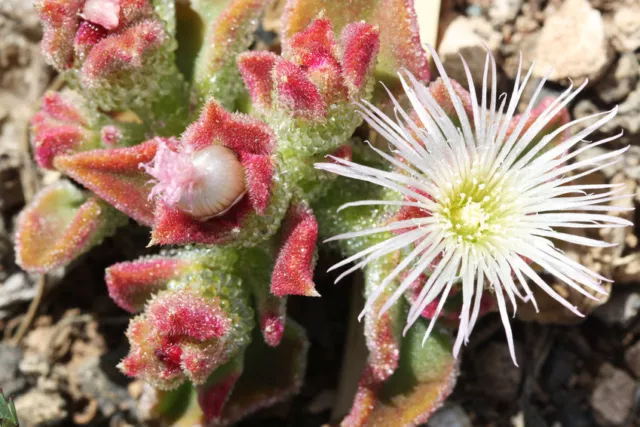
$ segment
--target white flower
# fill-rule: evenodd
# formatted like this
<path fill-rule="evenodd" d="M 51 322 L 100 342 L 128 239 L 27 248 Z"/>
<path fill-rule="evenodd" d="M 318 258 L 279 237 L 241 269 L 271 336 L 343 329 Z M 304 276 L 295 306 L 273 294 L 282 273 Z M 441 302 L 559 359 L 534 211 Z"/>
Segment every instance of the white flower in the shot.
<path fill-rule="evenodd" d="M 366 101 L 359 107 L 367 122 L 391 143 L 392 155 L 371 147 L 394 167 L 393 171 L 380 170 L 337 158 L 331 163 L 316 164 L 316 168 L 386 187 L 402 194 L 406 201 L 365 200 L 344 205 L 349 206 L 380 204 L 418 207 L 429 212 L 424 217 L 397 221 L 372 229 L 338 235 L 329 240 L 347 239 L 394 230 L 394 236 L 338 263 L 335 268 L 358 260 L 347 274 L 386 254 L 408 248 L 407 254 L 396 267 L 372 292 L 361 315 L 365 313 L 393 280 L 401 280 L 401 284 L 380 310 L 380 315 L 389 309 L 421 274 L 427 272 L 429 277 L 409 311 L 405 332 L 420 316 L 427 305 L 439 298 L 438 305 L 425 336 L 425 341 L 453 286 L 460 286 L 463 300 L 458 334 L 454 347 L 456 357 L 463 342 L 467 342 L 479 312 L 482 293 L 487 286 L 493 288 L 514 363 L 515 357 L 506 299 L 510 301 L 515 315 L 516 297 L 536 304 L 530 286 L 537 286 L 577 315 L 582 316 L 577 309 L 551 288 L 529 265 L 529 259 L 563 283 L 590 298 L 598 299 L 586 290 L 606 294 L 600 284 L 607 279 L 572 260 L 554 245 L 553 240 L 595 247 L 608 247 L 609 243 L 562 232 L 556 228 L 590 228 L 631 226 L 628 220 L 598 212 L 628 210 L 605 205 L 612 200 L 630 196 L 618 194 L 624 189 L 616 185 L 582 185 L 571 182 L 617 162 L 628 147 L 571 163 L 578 154 L 614 139 L 621 135 L 586 144 L 572 151 L 586 137 L 615 116 L 617 109 L 572 121 L 544 136 L 540 131 L 585 88 L 586 82 L 576 89 L 571 86 L 552 103 L 525 129 L 533 107 L 546 79 L 538 85 L 528 106 L 510 135 L 507 130 L 533 68 L 522 78 L 519 70 L 510 99 L 496 94 L 495 59 L 488 53 L 479 102 L 467 64 L 462 60 L 467 75 L 473 117 L 468 117 L 435 51 L 428 47 L 459 118 L 459 126 L 453 123 L 426 87 L 407 72 L 400 79 L 419 123 L 415 123 L 394 98 L 396 121 Z M 559 144 L 549 144 L 553 139 L 579 122 L 594 122 Z M 491 78 L 490 91 L 487 83 L 489 73 Z"/>

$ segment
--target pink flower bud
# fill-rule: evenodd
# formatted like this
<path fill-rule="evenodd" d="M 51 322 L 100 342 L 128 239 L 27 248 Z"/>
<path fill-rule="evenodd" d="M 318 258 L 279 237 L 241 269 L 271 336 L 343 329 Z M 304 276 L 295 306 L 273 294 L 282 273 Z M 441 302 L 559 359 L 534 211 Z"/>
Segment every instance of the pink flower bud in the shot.
<path fill-rule="evenodd" d="M 338 59 L 339 54 L 337 45 L 330 20 L 326 19 L 317 19 L 305 29 L 293 35 L 289 41 L 283 47 L 283 56 L 306 72 L 309 78 L 318 88 L 326 104 L 346 99 L 346 89 L 343 83 L 342 74 L 342 67 Z"/>
<path fill-rule="evenodd" d="M 83 0 L 38 0 L 34 4 L 43 25 L 43 37 L 41 46 L 43 54 L 48 63 L 52 65 L 59 70 L 63 70 L 72 67 L 73 63 L 73 41 L 79 24 L 78 16 L 83 5 Z"/>
<path fill-rule="evenodd" d="M 131 347 L 130 354 L 118 365 L 126 375 L 141 378 L 162 389 L 173 388 L 186 379 L 196 384 L 203 384 L 214 369 L 227 361 L 229 354 L 225 351 L 226 345 L 225 337 L 232 325 L 231 318 L 222 310 L 219 299 L 205 297 L 199 292 L 187 290 L 161 292 L 148 303 L 145 313 L 133 319 L 127 332 Z"/>
<path fill-rule="evenodd" d="M 336 41 L 330 19 L 317 19 L 301 31 L 295 34 L 283 44 L 283 51 L 281 59 L 269 52 L 251 52 L 240 55 L 238 61 L 239 69 L 255 105 L 262 112 L 273 108 L 284 109 L 290 116 L 313 120 L 325 120 L 330 106 L 352 100 L 358 100 L 372 72 L 379 46 L 377 30 L 372 26 L 363 22 L 348 25 L 345 29 L 339 45 Z"/>

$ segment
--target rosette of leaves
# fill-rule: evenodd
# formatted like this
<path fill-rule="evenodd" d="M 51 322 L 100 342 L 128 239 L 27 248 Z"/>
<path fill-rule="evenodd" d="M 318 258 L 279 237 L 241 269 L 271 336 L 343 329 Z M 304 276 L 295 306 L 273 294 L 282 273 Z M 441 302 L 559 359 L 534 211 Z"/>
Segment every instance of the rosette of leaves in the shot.
<path fill-rule="evenodd" d="M 336 177 L 313 167 L 328 155 L 386 168 L 368 154 L 353 133 L 363 123 L 356 104 L 366 101 L 391 109 L 375 83 L 382 79 L 394 93 L 400 88 L 397 72 L 404 67 L 426 84 L 430 77 L 426 55 L 420 44 L 412 0 L 351 1 L 346 5 L 317 0 L 288 0 L 284 12 L 281 53 L 248 50 L 267 0 L 193 0 L 188 4 L 166 0 L 41 0 L 36 3 L 44 26 L 43 52 L 48 61 L 66 78 L 71 89 L 46 95 L 32 125 L 34 155 L 40 166 L 57 170 L 70 179 L 44 189 L 20 216 L 16 238 L 18 260 L 26 270 L 44 272 L 68 264 L 127 222 L 127 217 L 151 228 L 150 244 L 166 246 L 159 255 L 117 264 L 106 270 L 106 281 L 111 298 L 122 308 L 135 314 L 127 332 L 132 350 L 119 366 L 125 374 L 144 379 L 158 390 L 153 411 L 159 416 L 177 423 L 229 424 L 254 411 L 281 401 L 299 390 L 304 375 L 308 342 L 303 329 L 286 315 L 287 295 L 320 296 L 313 281 L 318 237 L 357 231 L 409 214 L 394 207 L 361 206 L 336 215 L 338 206 L 365 198 L 395 201 L 397 196 L 378 187 Z M 410 303 L 407 298 L 378 318 L 374 306 L 364 317 L 369 358 L 353 406 L 342 425 L 414 425 L 425 421 L 451 391 L 458 371 L 446 334 L 434 334 L 422 348 L 419 337 L 429 313 L 403 338 L 402 321 Z M 200 161 L 212 152 L 225 152 L 234 163 L 239 196 L 224 206 L 203 214 L 201 208 L 215 205 L 215 192 L 201 182 L 212 173 Z M 370 292 L 400 261 L 391 255 L 365 267 L 365 292 Z M 456 113 L 440 80 L 428 87 L 445 112 L 455 119 Z M 343 242 L 335 247 L 348 257 L 376 241 L 370 236 Z M 455 86 L 461 98 L 469 98 L 463 88 Z M 455 317 L 456 305 L 445 308 Z"/>

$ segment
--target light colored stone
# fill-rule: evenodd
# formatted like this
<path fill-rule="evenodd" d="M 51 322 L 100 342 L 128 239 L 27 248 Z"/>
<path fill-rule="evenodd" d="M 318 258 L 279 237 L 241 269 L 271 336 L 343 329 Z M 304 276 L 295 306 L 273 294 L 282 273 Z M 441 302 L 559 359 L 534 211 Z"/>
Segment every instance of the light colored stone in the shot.
<path fill-rule="evenodd" d="M 446 29 L 439 47 L 439 54 L 448 75 L 462 84 L 466 87 L 467 78 L 459 54 L 463 56 L 469 66 L 474 82 L 478 87 L 481 83 L 487 51 L 485 45 L 495 55 L 499 47 L 502 38 L 501 34 L 495 31 L 489 22 L 480 17 L 474 17 L 456 16 Z"/>
<path fill-rule="evenodd" d="M 594 414 L 598 422 L 605 425 L 623 426 L 632 408 L 636 385 L 635 381 L 625 372 L 605 363 L 600 369 L 596 384 L 591 396 L 591 405 L 594 410 Z"/>
<path fill-rule="evenodd" d="M 616 50 L 623 52 L 632 52 L 640 48 L 640 4 L 634 2 L 628 5 L 621 5 L 614 14 L 610 22 L 611 41 Z"/>
<path fill-rule="evenodd" d="M 33 287 L 26 274 L 22 272 L 11 274 L 0 286 L 0 319 L 7 317 L 12 311 L 15 305 L 29 301 L 35 296 L 35 288 Z"/>
<path fill-rule="evenodd" d="M 640 309 L 640 293 L 627 289 L 614 293 L 606 304 L 600 307 L 594 311 L 593 315 L 609 325 L 618 325 L 627 326 L 631 320 L 634 320 Z"/>
<path fill-rule="evenodd" d="M 606 103 L 613 103 L 621 101 L 625 99 L 629 93 L 633 91 L 640 76 L 640 63 L 637 57 L 633 53 L 622 54 L 612 70 L 608 71 L 598 84 L 594 88 L 600 99 Z"/>
<path fill-rule="evenodd" d="M 638 139 L 640 132 L 640 83 L 637 83 L 635 88 L 619 106 L 617 115 L 607 123 L 600 127 L 599 132 L 608 135 L 613 135 L 623 131 L 622 136 L 615 141 L 617 145 L 637 144 Z M 585 117 L 602 111 L 591 101 L 584 98 L 575 105 L 573 112 L 576 119 Z M 573 128 L 576 132 L 587 126 L 591 121 L 586 121 Z"/>
<path fill-rule="evenodd" d="M 522 0 L 494 0 L 489 7 L 488 11 L 488 15 L 494 27 L 499 27 L 515 19 L 522 5 Z"/>
<path fill-rule="evenodd" d="M 553 81 L 564 82 L 569 79 L 573 80 L 575 84 L 581 84 L 586 77 L 593 81 L 598 79 L 608 67 L 612 53 L 608 47 L 603 20 L 600 12 L 592 8 L 588 0 L 567 0 L 553 13 L 549 14 L 545 20 L 537 42 L 534 56 L 537 63 L 533 74 L 538 77 L 544 76 L 550 68 L 554 67 L 549 79 Z"/>
<path fill-rule="evenodd" d="M 472 427 L 471 420 L 464 410 L 459 405 L 449 404 L 441 408 L 431 416 L 426 426 L 429 427 Z"/>
<path fill-rule="evenodd" d="M 33 389 L 25 394 L 21 395 L 15 399 L 15 407 L 20 421 L 20 425 L 30 426 L 51 425 L 56 425 L 66 418 L 65 401 L 58 393 L 47 393 L 37 389 Z"/>
<path fill-rule="evenodd" d="M 624 357 L 627 364 L 636 377 L 640 378 L 640 341 L 638 341 L 626 350 Z"/>

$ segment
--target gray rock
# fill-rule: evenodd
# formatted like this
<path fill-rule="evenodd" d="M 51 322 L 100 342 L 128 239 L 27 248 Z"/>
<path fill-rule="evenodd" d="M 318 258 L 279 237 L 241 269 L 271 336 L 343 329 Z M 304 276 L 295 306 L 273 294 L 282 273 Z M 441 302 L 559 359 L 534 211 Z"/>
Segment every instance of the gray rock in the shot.
<path fill-rule="evenodd" d="M 429 427 L 472 427 L 471 419 L 459 405 L 449 404 L 444 406 L 434 413 L 429 420 L 426 426 Z"/>
<path fill-rule="evenodd" d="M 495 55 L 501 42 L 502 36 L 494 30 L 489 22 L 481 17 L 456 16 L 446 28 L 438 50 L 440 56 L 448 75 L 459 82 L 467 88 L 467 78 L 459 55 L 463 56 L 468 65 L 476 86 L 481 86 L 485 60 L 487 52 L 485 46 Z"/>
<path fill-rule="evenodd" d="M 13 25 L 17 26 L 18 31 L 27 35 L 31 38 L 38 39 L 40 38 L 42 33 L 40 21 L 32 2 L 21 0 L 3 0 L 0 4 L 0 14 L 8 17 Z"/>
<path fill-rule="evenodd" d="M 626 350 L 624 357 L 627 364 L 629 368 L 634 374 L 638 378 L 640 378 L 640 341 L 638 341 Z"/>
<path fill-rule="evenodd" d="M 616 64 L 594 88 L 600 99 L 606 103 L 613 103 L 621 101 L 625 99 L 629 93 L 633 91 L 640 76 L 640 63 L 634 54 L 627 53 L 622 55 Z"/>
<path fill-rule="evenodd" d="M 19 167 L 22 166 L 16 151 L 6 151 L 2 149 L 5 147 L 0 147 L 0 212 L 7 212 L 18 207 L 24 203 L 24 198 L 21 184 Z M 3 104 L 3 98 L 0 94 L 0 104 Z"/>
<path fill-rule="evenodd" d="M 625 372 L 616 368 L 606 363 L 601 366 L 590 400 L 596 419 L 601 425 L 620 426 L 624 425 L 628 417 L 633 406 L 634 397 L 636 386 L 636 382 Z"/>
<path fill-rule="evenodd" d="M 618 325 L 627 326 L 636 316 L 640 308 L 640 292 L 630 289 L 626 289 L 622 291 L 613 293 L 607 303 L 597 308 L 592 314 L 609 325 Z"/>
<path fill-rule="evenodd" d="M 136 405 L 134 401 L 127 391 L 126 387 L 115 383 L 108 377 L 101 367 L 100 358 L 96 357 L 88 360 L 76 369 L 74 373 L 80 386 L 82 393 L 96 400 L 101 411 L 104 416 L 109 417 L 119 410 L 134 410 Z M 110 360 L 103 365 L 111 367 L 116 365 L 114 362 Z"/>
<path fill-rule="evenodd" d="M 7 278 L 0 287 L 0 319 L 4 318 L 9 314 L 14 305 L 30 301 L 35 296 L 35 289 L 32 285 L 26 273 L 22 272 L 17 272 Z"/>
<path fill-rule="evenodd" d="M 0 387 L 2 387 L 5 396 L 11 396 L 24 389 L 26 385 L 26 381 L 24 377 L 20 376 L 18 366 L 23 354 L 22 349 L 5 343 L 0 343 Z"/>
<path fill-rule="evenodd" d="M 477 379 L 479 384 L 491 384 L 491 387 L 485 391 L 487 398 L 500 402 L 512 402 L 517 399 L 518 393 L 522 379 L 522 371 L 519 367 L 515 366 L 511 357 L 507 343 L 503 342 L 492 342 L 479 353 L 474 360 Z M 516 357 L 521 358 L 520 344 L 515 343 Z"/>
<path fill-rule="evenodd" d="M 488 10 L 488 15 L 492 24 L 496 28 L 514 20 L 517 16 L 522 4 L 522 0 L 493 0 Z"/>

